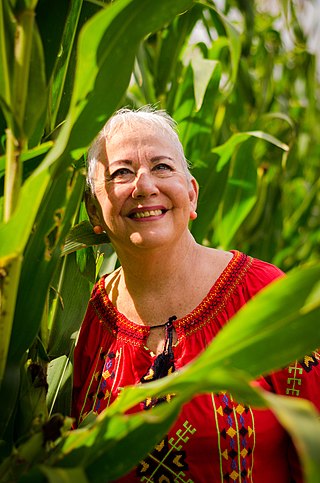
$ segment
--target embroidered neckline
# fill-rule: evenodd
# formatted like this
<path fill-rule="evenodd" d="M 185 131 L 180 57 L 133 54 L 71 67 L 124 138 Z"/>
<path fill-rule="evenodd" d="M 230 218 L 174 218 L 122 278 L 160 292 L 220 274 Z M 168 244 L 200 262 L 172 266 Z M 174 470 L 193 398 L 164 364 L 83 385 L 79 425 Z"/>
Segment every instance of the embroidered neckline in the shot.
<path fill-rule="evenodd" d="M 182 337 L 186 336 L 198 330 L 208 322 L 206 314 L 210 315 L 211 320 L 224 308 L 231 295 L 251 265 L 253 260 L 252 258 L 236 250 L 231 250 L 233 256 L 226 267 L 212 286 L 208 293 L 198 305 L 190 313 L 183 317 L 174 321 L 173 325 L 177 333 L 178 340 Z M 127 319 L 111 302 L 105 289 L 105 274 L 97 283 L 93 291 L 91 301 L 96 313 L 104 327 L 108 330 L 115 336 L 120 337 L 135 345 L 144 345 L 150 333 L 151 327 L 140 325 Z"/>

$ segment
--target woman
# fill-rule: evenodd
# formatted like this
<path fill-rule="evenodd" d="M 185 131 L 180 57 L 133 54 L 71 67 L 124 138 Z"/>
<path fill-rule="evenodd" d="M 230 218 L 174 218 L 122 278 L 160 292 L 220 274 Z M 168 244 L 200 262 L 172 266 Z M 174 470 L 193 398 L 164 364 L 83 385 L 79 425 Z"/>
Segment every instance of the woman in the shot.
<path fill-rule="evenodd" d="M 236 251 L 227 252 L 202 246 L 195 242 L 188 228 L 189 221 L 196 218 L 198 187 L 188 168 L 172 119 L 163 112 L 146 109 L 137 111 L 121 110 L 111 118 L 94 142 L 88 154 L 88 184 L 91 190 L 87 198 L 87 208 L 95 233 L 107 232 L 122 266 L 99 281 L 93 291 L 75 351 L 74 398 L 74 417 L 80 422 L 91 410 L 98 414 L 115 400 L 121 387 L 145 382 L 165 375 L 184 366 L 202 352 L 223 326 L 250 298 L 283 273 L 276 267 Z M 298 469 L 288 454 L 291 445 L 288 436 L 270 411 L 253 409 L 239 404 L 226 394 L 196 396 L 184 406 L 178 419 L 167 437 L 128 475 L 120 480 L 126 482 L 152 481 L 229 482 L 283 483 L 300 480 Z M 319 380 L 316 354 L 306 368 L 299 364 L 299 395 L 311 399 L 309 391 Z M 266 389 L 290 394 L 289 372 L 285 370 L 266 378 L 261 378 L 258 383 Z M 143 402 L 141 409 L 146 409 L 160 402 L 152 400 Z"/>

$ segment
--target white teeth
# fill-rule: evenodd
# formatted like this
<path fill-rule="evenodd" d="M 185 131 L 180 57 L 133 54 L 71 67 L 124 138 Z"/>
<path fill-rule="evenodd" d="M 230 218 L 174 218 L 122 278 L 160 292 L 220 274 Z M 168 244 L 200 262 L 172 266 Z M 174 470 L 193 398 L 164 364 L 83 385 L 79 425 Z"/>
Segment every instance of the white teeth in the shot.
<path fill-rule="evenodd" d="M 142 212 L 137 212 L 132 215 L 134 219 L 135 218 L 144 218 L 154 216 L 158 216 L 162 214 L 162 210 L 158 209 L 157 210 L 153 210 Z"/>

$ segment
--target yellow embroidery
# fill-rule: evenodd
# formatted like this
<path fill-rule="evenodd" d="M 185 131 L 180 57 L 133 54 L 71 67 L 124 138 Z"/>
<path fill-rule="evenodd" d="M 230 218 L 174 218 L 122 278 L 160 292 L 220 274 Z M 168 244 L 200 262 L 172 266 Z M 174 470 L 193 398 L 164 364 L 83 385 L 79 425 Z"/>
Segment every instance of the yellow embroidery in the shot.
<path fill-rule="evenodd" d="M 224 457 L 227 461 L 229 457 L 228 454 L 228 450 L 226 449 L 222 454 L 223 458 Z"/>
<path fill-rule="evenodd" d="M 312 363 L 314 362 L 314 358 L 309 356 L 310 355 L 306 355 L 304 358 L 304 363 L 308 368 L 309 366 L 309 365 L 312 361 Z"/>
<path fill-rule="evenodd" d="M 288 373 L 293 375 L 287 379 L 287 381 L 288 386 L 291 385 L 291 387 L 287 387 L 286 390 L 286 395 L 299 396 L 300 394 L 300 389 L 297 389 L 296 386 L 301 386 L 301 379 L 297 376 L 302 375 L 303 371 L 302 367 L 298 367 L 298 362 L 296 361 L 294 365 L 289 367 L 288 369 Z"/>

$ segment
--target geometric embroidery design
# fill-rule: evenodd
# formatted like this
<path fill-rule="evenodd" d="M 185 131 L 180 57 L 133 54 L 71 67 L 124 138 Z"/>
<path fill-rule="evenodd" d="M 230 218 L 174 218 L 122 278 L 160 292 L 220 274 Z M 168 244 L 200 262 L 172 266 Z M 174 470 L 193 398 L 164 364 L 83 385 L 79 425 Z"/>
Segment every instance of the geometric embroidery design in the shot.
<path fill-rule="evenodd" d="M 295 361 L 294 365 L 290 365 L 288 368 L 288 372 L 290 376 L 291 377 L 287 378 L 287 383 L 288 387 L 286 389 L 286 395 L 297 396 L 301 395 L 300 394 L 300 389 L 297 389 L 297 386 L 301 386 L 301 378 L 297 376 L 304 374 L 303 373 L 303 368 L 298 366 L 298 361 Z"/>
<path fill-rule="evenodd" d="M 308 355 L 304 356 L 303 360 L 300 361 L 300 363 L 303 369 L 308 373 L 312 371 L 313 367 L 317 366 L 319 363 L 319 354 L 315 352 L 313 355 Z"/>
<path fill-rule="evenodd" d="M 161 483 L 177 482 L 182 483 L 193 483 L 193 480 L 189 479 L 185 479 L 185 473 L 188 469 L 186 454 L 181 443 L 186 443 L 189 439 L 190 435 L 192 435 L 197 431 L 186 420 L 183 426 L 183 429 L 176 430 L 176 438 L 172 437 L 169 440 L 166 436 L 144 460 L 140 461 L 139 465 L 137 468 L 137 475 L 140 479 L 141 482 L 152 483 L 156 482 Z"/>
<path fill-rule="evenodd" d="M 212 401 L 214 406 L 217 429 L 217 433 L 219 440 L 220 464 L 220 475 L 221 481 L 248 483 L 252 481 L 253 453 L 255 442 L 254 423 L 252 411 L 247 406 L 234 402 L 227 393 L 220 393 L 222 394 L 212 395 Z"/>
<path fill-rule="evenodd" d="M 111 392 L 112 387 L 115 376 L 116 365 L 119 361 L 120 351 L 117 351 L 117 354 L 111 351 L 107 353 L 101 353 L 100 357 L 104 362 L 103 366 L 102 373 L 97 372 L 95 376 L 99 380 L 99 384 L 97 388 L 93 410 L 94 413 L 99 413 L 103 409 L 110 404 Z"/>
<path fill-rule="evenodd" d="M 286 388 L 286 395 L 289 395 L 299 397 L 301 389 L 302 382 L 302 378 L 298 376 L 303 376 L 303 372 L 310 373 L 314 367 L 319 366 L 320 355 L 318 351 L 314 351 L 311 355 L 305 355 L 302 360 L 298 361 L 288 367 L 288 373 L 292 376 L 287 378 L 287 385 L 290 386 Z M 297 388 L 298 385 L 301 388 Z"/>

